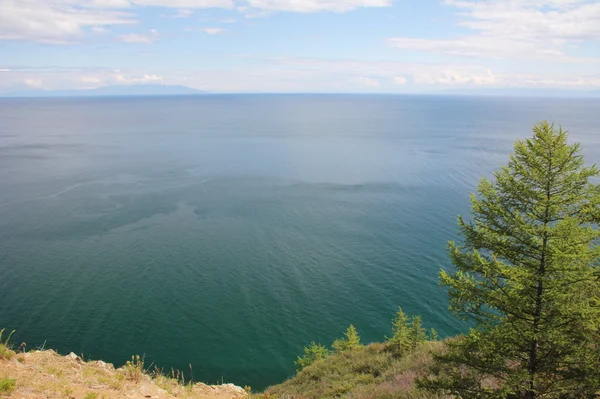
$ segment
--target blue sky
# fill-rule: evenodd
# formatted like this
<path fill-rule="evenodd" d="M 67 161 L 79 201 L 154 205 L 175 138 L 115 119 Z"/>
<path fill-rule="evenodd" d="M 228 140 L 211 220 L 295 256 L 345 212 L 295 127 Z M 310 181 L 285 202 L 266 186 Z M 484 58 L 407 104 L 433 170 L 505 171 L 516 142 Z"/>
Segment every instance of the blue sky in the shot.
<path fill-rule="evenodd" d="M 422 0 L 418 1 L 398 0 L 0 0 L 0 93 L 26 89 L 89 89 L 110 85 L 155 84 L 182 85 L 215 92 L 335 92 L 426 93 L 458 90 L 521 89 L 600 90 L 600 0 Z"/>

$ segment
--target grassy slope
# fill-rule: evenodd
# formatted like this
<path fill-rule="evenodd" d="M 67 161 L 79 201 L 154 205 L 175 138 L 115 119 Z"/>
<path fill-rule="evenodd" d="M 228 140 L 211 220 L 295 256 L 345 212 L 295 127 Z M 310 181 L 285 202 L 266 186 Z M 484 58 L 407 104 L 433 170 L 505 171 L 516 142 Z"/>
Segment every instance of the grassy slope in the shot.
<path fill-rule="evenodd" d="M 185 385 L 176 379 L 155 373 L 148 374 L 140 361 L 134 362 L 116 370 L 112 365 L 99 361 L 84 361 L 76 355 L 62 356 L 51 350 L 24 352 L 16 353 L 8 348 L 5 343 L 0 342 L 0 398 L 39 399 L 118 399 L 122 398 L 135 399 L 245 399 L 249 396 L 243 389 L 232 385 L 210 386 L 199 383 Z"/>
<path fill-rule="evenodd" d="M 436 399 L 441 397 L 416 389 L 414 384 L 416 377 L 425 372 L 431 363 L 431 352 L 441 350 L 441 342 L 427 342 L 410 355 L 400 358 L 395 357 L 390 351 L 386 350 L 386 345 L 381 343 L 375 343 L 358 350 L 331 356 L 324 360 L 319 361 L 299 372 L 296 376 L 281 384 L 269 388 L 265 393 L 279 398 L 300 399 L 353 398 L 351 399 Z"/>

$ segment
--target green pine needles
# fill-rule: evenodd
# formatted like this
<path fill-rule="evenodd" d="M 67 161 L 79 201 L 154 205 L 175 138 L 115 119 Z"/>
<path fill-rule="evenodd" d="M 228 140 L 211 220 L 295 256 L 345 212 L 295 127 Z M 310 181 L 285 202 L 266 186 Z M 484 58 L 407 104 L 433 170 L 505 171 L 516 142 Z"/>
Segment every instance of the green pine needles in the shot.
<path fill-rule="evenodd" d="M 446 354 L 436 356 L 437 364 L 433 376 L 420 380 L 420 385 L 435 392 L 465 398 L 593 398 L 600 388 L 600 235 L 598 227 L 600 219 L 600 186 L 594 183 L 599 175 L 597 166 L 585 167 L 579 144 L 568 145 L 566 132 L 547 122 L 540 122 L 533 127 L 533 137 L 516 143 L 507 165 L 494 174 L 494 180 L 481 179 L 476 195 L 472 196 L 472 216 L 468 221 L 459 216 L 459 227 L 464 240 L 461 244 L 449 243 L 449 255 L 456 270 L 440 272 L 441 282 L 449 291 L 451 310 L 460 317 L 474 322 L 474 327 L 465 337 L 448 341 Z"/>
<path fill-rule="evenodd" d="M 395 357 L 402 357 L 415 351 L 422 344 L 428 341 L 438 340 L 437 332 L 431 328 L 429 335 L 423 326 L 420 316 L 408 317 L 400 307 L 393 321 L 392 326 L 392 337 L 388 338 L 384 346 L 387 352 L 392 352 Z M 359 334 L 354 326 L 350 325 L 347 329 L 343 337 L 334 341 L 332 345 L 332 350 L 313 341 L 309 346 L 304 347 L 303 356 L 297 358 L 295 365 L 298 372 L 318 361 L 325 359 L 332 355 L 341 355 L 347 352 L 353 352 L 366 348 L 361 342 Z"/>
<path fill-rule="evenodd" d="M 295 362 L 296 370 L 299 371 L 319 360 L 323 360 L 329 356 L 329 350 L 324 346 L 317 343 L 313 341 L 310 345 L 304 348 L 302 357 L 298 357 Z"/>
<path fill-rule="evenodd" d="M 354 326 L 350 325 L 346 331 L 344 338 L 335 340 L 332 345 L 332 348 L 338 353 L 344 352 L 361 348 L 360 338 L 358 333 Z"/>
<path fill-rule="evenodd" d="M 313 342 L 309 346 L 304 347 L 303 356 L 298 358 L 295 362 L 296 370 L 299 371 L 319 360 L 323 360 L 333 353 L 324 346 Z M 335 340 L 332 345 L 334 352 L 332 352 L 337 354 L 362 348 L 363 346 L 360 342 L 360 337 L 356 329 L 352 324 L 347 329 L 343 338 Z"/>
<path fill-rule="evenodd" d="M 437 340 L 438 338 L 437 332 L 432 328 L 429 338 L 426 329 L 422 327 L 422 322 L 420 316 L 408 317 L 400 307 L 392 323 L 392 329 L 393 335 L 387 339 L 392 350 L 399 355 L 404 355 L 415 350 L 421 344 L 429 340 Z"/>

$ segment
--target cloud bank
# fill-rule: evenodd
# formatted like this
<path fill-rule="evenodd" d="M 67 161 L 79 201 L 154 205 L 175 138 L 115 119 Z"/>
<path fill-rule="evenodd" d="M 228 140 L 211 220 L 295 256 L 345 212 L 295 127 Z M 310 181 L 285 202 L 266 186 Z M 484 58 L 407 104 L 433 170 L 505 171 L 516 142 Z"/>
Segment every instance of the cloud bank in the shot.
<path fill-rule="evenodd" d="M 62 44 L 80 41 L 87 31 L 117 25 L 129 25 L 140 23 L 137 12 L 143 7 L 158 7 L 176 10 L 172 17 L 188 17 L 195 9 L 229 9 L 237 12 L 253 14 L 264 12 L 290 12 L 303 13 L 326 12 L 345 12 L 366 7 L 386 7 L 392 5 L 392 0 L 0 0 L 0 39 L 18 40 Z M 145 43 L 143 39 L 139 41 L 132 37 L 132 42 Z"/>
<path fill-rule="evenodd" d="M 388 43 L 391 47 L 408 50 L 474 58 L 503 59 L 533 59 L 563 61 L 590 61 L 567 55 L 565 50 L 570 46 L 586 41 L 600 41 L 600 2 L 585 0 L 485 0 L 481 1 L 465 0 L 446 0 L 444 4 L 455 9 L 459 18 L 458 25 L 474 33 L 458 37 L 433 39 L 404 37 L 389 38 Z"/>

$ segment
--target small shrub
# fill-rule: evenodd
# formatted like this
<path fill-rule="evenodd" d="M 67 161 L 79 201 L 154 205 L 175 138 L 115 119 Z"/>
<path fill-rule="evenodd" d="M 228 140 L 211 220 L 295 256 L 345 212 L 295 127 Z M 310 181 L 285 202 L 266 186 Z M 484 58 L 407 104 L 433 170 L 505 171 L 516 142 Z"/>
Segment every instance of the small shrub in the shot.
<path fill-rule="evenodd" d="M 88 392 L 84 397 L 84 399 L 97 399 L 98 395 L 98 393 L 94 392 Z"/>
<path fill-rule="evenodd" d="M 69 387 L 64 387 L 66 388 L 63 388 L 62 394 L 65 399 L 69 399 L 71 398 L 73 393 L 73 389 Z"/>
<path fill-rule="evenodd" d="M 141 378 L 144 373 L 144 359 L 138 355 L 136 355 L 131 357 L 131 360 L 126 362 L 126 364 L 124 368 L 127 379 L 131 380 L 135 382 L 140 382 Z"/>
<path fill-rule="evenodd" d="M 5 330 L 6 329 L 1 329 L 0 332 L 0 359 L 10 359 L 15 355 L 14 351 L 10 350 L 9 343 L 10 339 L 15 331 L 13 330 L 4 341 L 2 338 L 3 334 Z"/>
<path fill-rule="evenodd" d="M 15 379 L 7 378 L 0 378 L 0 394 L 10 394 L 15 390 L 16 386 L 16 381 Z"/>

